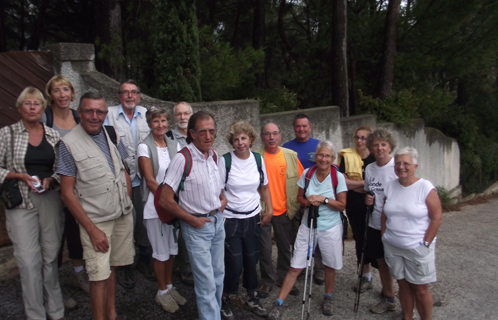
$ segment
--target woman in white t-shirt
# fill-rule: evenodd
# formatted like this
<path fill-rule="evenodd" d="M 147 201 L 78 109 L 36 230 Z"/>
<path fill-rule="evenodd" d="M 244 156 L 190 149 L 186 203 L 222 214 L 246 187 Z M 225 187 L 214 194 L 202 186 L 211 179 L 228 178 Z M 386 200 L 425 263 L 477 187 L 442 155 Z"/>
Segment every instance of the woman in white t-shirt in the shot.
<path fill-rule="evenodd" d="M 436 191 L 431 182 L 414 176 L 418 165 L 418 153 L 415 148 L 405 147 L 395 153 L 395 172 L 398 178 L 388 183 L 385 188 L 385 195 L 386 199 L 382 216 L 382 239 L 384 246 L 386 261 L 399 286 L 399 295 L 404 320 L 412 320 L 414 301 L 422 320 L 431 319 L 433 301 L 428 284 L 436 281 L 435 258 L 435 242 L 437 232 L 442 222 L 442 207 Z"/>
<path fill-rule="evenodd" d="M 239 120 L 232 123 L 228 130 L 227 138 L 234 150 L 224 155 L 218 160 L 219 174 L 224 186 L 224 193 L 227 199 L 227 205 L 223 213 L 225 220 L 225 274 L 221 313 L 223 319 L 233 319 L 233 314 L 230 302 L 230 295 L 238 295 L 239 280 L 241 273 L 243 277 L 243 285 L 247 292 L 246 308 L 257 315 L 264 317 L 268 314 L 259 301 L 256 292 L 258 285 L 256 266 L 258 262 L 260 246 L 261 225 L 268 223 L 274 214 L 265 166 L 261 155 L 250 150 L 256 139 L 257 134 L 253 127 L 246 121 Z M 261 198 L 266 203 L 267 212 L 263 212 L 260 203 Z"/>
<path fill-rule="evenodd" d="M 371 307 L 370 311 L 377 314 L 396 310 L 393 285 L 393 279 L 388 267 L 384 259 L 384 250 L 381 238 L 381 215 L 384 203 L 384 189 L 386 184 L 397 177 L 394 172 L 394 160 L 391 156 L 391 152 L 396 146 L 396 142 L 391 133 L 387 130 L 383 128 L 378 128 L 367 137 L 367 146 L 377 161 L 368 165 L 365 170 L 365 191 L 370 191 L 374 192 L 375 198 L 367 193 L 365 202 L 368 206 L 374 204 L 374 209 L 369 219 L 367 233 L 367 240 L 365 254 L 367 261 L 371 261 L 373 267 L 378 268 L 382 287 L 382 297 L 380 302 Z"/>
<path fill-rule="evenodd" d="M 173 226 L 161 222 L 155 209 L 154 202 L 154 194 L 159 184 L 163 182 L 167 169 L 172 158 L 180 148 L 176 141 L 168 138 L 165 134 L 168 129 L 168 121 L 169 117 L 167 111 L 162 108 L 152 107 L 146 114 L 146 119 L 151 131 L 144 141 L 138 145 L 137 150 L 138 161 L 142 177 L 142 182 L 141 182 L 144 206 L 144 223 L 153 252 L 153 268 L 159 284 L 159 289 L 154 300 L 166 311 L 172 313 L 178 310 L 180 305 L 185 304 L 186 299 L 181 296 L 172 285 L 172 273 L 174 256 L 178 254 L 178 245 L 175 239 Z"/>

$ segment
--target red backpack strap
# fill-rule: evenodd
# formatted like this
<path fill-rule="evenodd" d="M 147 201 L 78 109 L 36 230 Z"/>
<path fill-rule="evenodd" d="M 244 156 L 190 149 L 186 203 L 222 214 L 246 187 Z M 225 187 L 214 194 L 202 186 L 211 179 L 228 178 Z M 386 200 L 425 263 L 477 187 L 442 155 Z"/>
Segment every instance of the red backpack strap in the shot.
<path fill-rule="evenodd" d="M 215 149 L 211 149 L 211 150 L 213 154 L 213 155 L 212 157 L 215 163 L 216 165 L 217 163 L 217 159 L 218 161 L 217 153 L 213 150 Z"/>
<path fill-rule="evenodd" d="M 335 200 L 337 200 L 337 195 L 336 190 L 338 183 L 337 172 L 339 171 L 336 165 L 332 165 L 331 168 L 331 178 L 333 190 L 334 192 Z"/>
<path fill-rule="evenodd" d="M 179 190 L 183 191 L 184 189 L 184 183 L 186 179 L 189 175 L 191 171 L 192 167 L 192 157 L 190 151 L 187 147 L 185 147 L 179 151 L 185 158 L 185 163 L 182 177 L 180 182 L 179 189 Z"/>
<path fill-rule="evenodd" d="M 306 191 L 309 185 L 311 179 L 317 168 L 316 164 L 315 166 L 314 164 L 313 166 L 309 168 L 305 176 L 304 196 L 305 199 L 306 197 Z"/>

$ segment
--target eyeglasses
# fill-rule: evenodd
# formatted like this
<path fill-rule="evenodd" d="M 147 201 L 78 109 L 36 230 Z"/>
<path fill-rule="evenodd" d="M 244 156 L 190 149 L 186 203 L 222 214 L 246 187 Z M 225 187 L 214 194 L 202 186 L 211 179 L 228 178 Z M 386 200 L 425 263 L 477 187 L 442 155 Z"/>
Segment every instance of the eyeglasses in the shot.
<path fill-rule="evenodd" d="M 395 167 L 409 167 L 415 164 L 412 163 L 400 162 L 399 162 L 395 162 Z"/>
<path fill-rule="evenodd" d="M 280 134 L 281 133 L 276 131 L 274 132 L 265 132 L 264 131 L 263 136 L 266 137 L 276 136 Z"/>
<path fill-rule="evenodd" d="M 324 158 L 328 160 L 331 159 L 335 159 L 335 157 L 331 155 L 327 154 L 316 154 L 315 157 L 317 159 L 322 159 Z"/>
<path fill-rule="evenodd" d="M 119 93 L 122 95 L 127 96 L 131 94 L 131 95 L 135 96 L 141 93 L 139 92 L 141 91 L 134 90 L 130 91 L 126 90 L 124 90 Z"/>
<path fill-rule="evenodd" d="M 177 117 L 181 117 L 182 115 L 186 117 L 192 114 L 190 113 L 192 112 L 182 112 L 184 113 L 178 112 L 180 113 L 175 113 L 176 118 Z"/>
<path fill-rule="evenodd" d="M 30 106 L 40 107 L 42 104 L 39 102 L 33 102 L 25 101 L 27 102 L 23 102 L 22 105 L 26 107 L 32 107 Z"/>
<path fill-rule="evenodd" d="M 208 131 L 211 136 L 217 135 L 216 134 L 218 129 L 203 129 L 194 131 L 198 134 L 198 135 L 203 137 L 207 135 Z"/>
<path fill-rule="evenodd" d="M 363 136 L 361 136 L 355 135 L 354 138 L 355 140 L 359 140 L 363 141 L 367 140 L 367 137 Z"/>
<path fill-rule="evenodd" d="M 87 110 L 81 110 L 82 113 L 89 116 L 93 116 L 95 112 L 97 115 L 98 116 L 103 116 L 107 114 L 107 111 L 99 110 L 85 109 Z"/>

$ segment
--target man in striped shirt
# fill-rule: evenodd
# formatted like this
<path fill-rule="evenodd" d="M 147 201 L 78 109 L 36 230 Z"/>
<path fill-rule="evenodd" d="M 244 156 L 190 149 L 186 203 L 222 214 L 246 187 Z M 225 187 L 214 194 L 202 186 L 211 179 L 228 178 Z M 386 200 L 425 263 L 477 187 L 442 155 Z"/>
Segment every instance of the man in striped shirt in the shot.
<path fill-rule="evenodd" d="M 200 320 L 221 320 L 221 300 L 223 288 L 224 271 L 224 246 L 225 234 L 222 212 L 226 205 L 226 199 L 223 193 L 217 165 L 217 156 L 212 147 L 217 131 L 214 118 L 209 112 L 199 111 L 189 119 L 187 137 L 187 147 L 191 155 L 191 171 L 184 183 L 184 191 L 178 191 L 179 199 L 178 203 L 174 200 L 174 196 L 179 187 L 186 163 L 186 158 L 182 153 L 178 153 L 172 160 L 169 166 L 159 202 L 161 206 L 176 216 L 181 222 L 181 231 L 186 244 L 194 278 L 194 283 Z"/>

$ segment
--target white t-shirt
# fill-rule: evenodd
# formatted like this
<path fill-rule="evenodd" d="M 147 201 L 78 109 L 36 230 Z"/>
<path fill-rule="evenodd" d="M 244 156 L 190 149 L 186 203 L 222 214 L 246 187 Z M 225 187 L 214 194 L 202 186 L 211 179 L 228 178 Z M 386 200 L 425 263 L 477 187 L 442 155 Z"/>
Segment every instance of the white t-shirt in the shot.
<path fill-rule="evenodd" d="M 260 200 L 260 194 L 257 192 L 260 185 L 260 176 L 254 154 L 251 152 L 247 159 L 239 159 L 232 150 L 231 155 L 231 166 L 224 193 L 227 199 L 227 206 L 223 214 L 227 218 L 243 219 L 252 217 L 260 213 L 261 209 Z M 224 157 L 220 157 L 218 163 L 220 178 L 222 182 L 222 187 L 225 188 L 226 170 Z M 268 185 L 268 180 L 263 157 L 261 158 L 264 180 L 263 185 Z M 239 212 L 248 212 L 253 211 L 249 214 L 237 214 L 232 212 L 232 210 Z"/>
<path fill-rule="evenodd" d="M 426 200 L 427 196 L 434 187 L 432 183 L 428 180 L 420 179 L 408 187 L 404 187 L 399 183 L 399 179 L 395 179 L 386 184 L 385 191 L 386 201 L 384 207 L 384 212 L 387 218 L 386 223 L 386 230 L 384 234 L 384 240 L 397 247 L 410 249 L 417 247 L 424 238 L 425 234 L 430 222 Z"/>
<path fill-rule="evenodd" d="M 321 195 L 331 199 L 336 200 L 332 184 L 331 176 L 330 174 L 321 182 L 316 178 L 316 174 L 313 174 L 305 194 L 307 197 L 311 195 Z M 330 229 L 341 223 L 340 212 L 332 209 L 324 204 L 319 205 L 319 215 L 317 225 L 317 231 L 325 231 Z M 347 192 L 347 188 L 343 174 L 337 171 L 337 176 L 338 184 L 336 188 L 336 193 Z M 305 185 L 305 178 L 309 169 L 306 169 L 303 173 L 298 181 L 298 186 L 304 190 Z M 305 211 L 302 221 L 307 227 L 308 210 Z"/>
<path fill-rule="evenodd" d="M 381 230 L 381 214 L 383 209 L 385 196 L 384 195 L 384 190 L 385 186 L 388 182 L 392 180 L 397 179 L 394 169 L 394 156 L 387 164 L 381 167 L 375 162 L 368 165 L 365 170 L 365 184 L 364 189 L 367 191 L 373 191 L 375 194 L 375 202 L 374 209 L 372 215 L 369 220 L 369 227 L 373 228 L 377 230 Z"/>
<path fill-rule="evenodd" d="M 158 158 L 159 166 L 158 171 L 156 176 L 156 180 L 159 184 L 162 183 L 165 177 L 165 173 L 171 161 L 167 147 L 164 148 L 156 147 Z M 154 193 L 150 192 L 144 207 L 143 216 L 144 214 L 144 219 L 153 219 L 158 217 L 154 204 Z M 137 148 L 137 157 L 145 157 L 150 159 L 149 150 L 148 146 L 144 144 L 139 144 Z M 180 149 L 178 144 L 178 146 L 178 152 Z"/>

